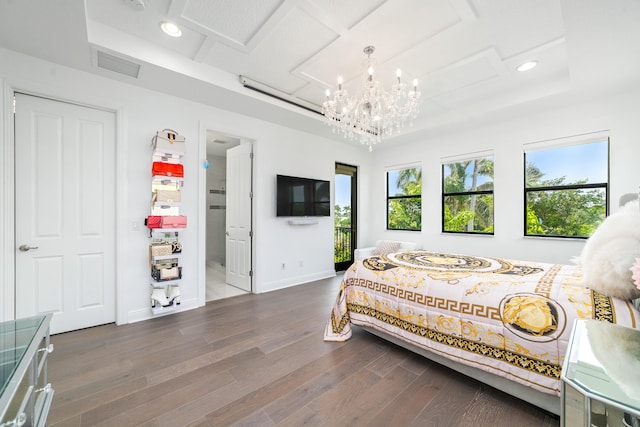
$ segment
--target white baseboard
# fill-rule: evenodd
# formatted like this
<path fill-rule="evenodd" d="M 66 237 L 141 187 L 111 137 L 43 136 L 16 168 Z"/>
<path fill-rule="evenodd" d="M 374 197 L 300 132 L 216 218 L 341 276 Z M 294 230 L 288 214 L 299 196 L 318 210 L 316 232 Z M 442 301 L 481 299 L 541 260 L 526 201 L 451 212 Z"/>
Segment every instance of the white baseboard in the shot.
<path fill-rule="evenodd" d="M 152 312 L 151 307 L 129 311 L 127 314 L 127 323 L 133 323 L 150 319 L 169 315 L 184 311 L 191 310 L 200 307 L 197 303 L 197 299 L 193 298 L 188 300 L 182 301 L 180 305 L 175 310 L 169 311 L 165 313 L 154 315 Z"/>
<path fill-rule="evenodd" d="M 335 270 L 329 270 L 327 271 L 319 272 L 307 275 L 292 277 L 282 280 L 263 283 L 261 288 L 254 293 L 264 293 L 286 288 L 303 284 L 318 280 L 334 277 L 336 276 Z"/>

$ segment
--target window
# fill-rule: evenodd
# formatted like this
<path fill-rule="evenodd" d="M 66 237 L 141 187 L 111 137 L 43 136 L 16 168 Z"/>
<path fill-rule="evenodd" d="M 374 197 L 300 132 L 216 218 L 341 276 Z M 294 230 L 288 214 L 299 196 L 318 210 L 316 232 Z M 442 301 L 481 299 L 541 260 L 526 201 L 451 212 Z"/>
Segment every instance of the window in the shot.
<path fill-rule="evenodd" d="M 567 237 L 588 238 L 606 217 L 608 204 L 608 166 L 609 150 L 608 137 L 597 141 L 537 149 L 525 150 L 524 157 L 525 176 L 524 191 L 525 213 L 525 236 Z"/>
<path fill-rule="evenodd" d="M 494 163 L 492 155 L 461 161 L 442 164 L 442 204 L 443 232 L 482 234 L 494 234 L 494 206 L 493 183 Z"/>
<path fill-rule="evenodd" d="M 387 171 L 387 229 L 392 230 L 421 230 L 421 198 L 422 182 L 421 167 L 416 167 L 404 169 Z"/>

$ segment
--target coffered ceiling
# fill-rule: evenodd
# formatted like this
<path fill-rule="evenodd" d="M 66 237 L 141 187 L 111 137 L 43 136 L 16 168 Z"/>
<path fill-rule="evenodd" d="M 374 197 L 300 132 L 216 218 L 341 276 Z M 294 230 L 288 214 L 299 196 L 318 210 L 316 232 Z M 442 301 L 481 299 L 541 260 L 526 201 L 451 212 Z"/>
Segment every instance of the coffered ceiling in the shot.
<path fill-rule="evenodd" d="M 409 132 L 426 134 L 440 129 L 517 114 L 525 114 L 558 105 L 639 87 L 640 65 L 640 2 L 636 0 L 156 0 L 0 0 L 0 46 L 116 79 L 330 136 L 317 114 L 326 89 L 335 89 L 337 76 L 343 76 L 349 93 L 356 93 L 362 80 L 363 47 L 375 45 L 379 79 L 389 88 L 398 67 L 408 83 L 417 77 L 423 100 L 422 111 Z M 182 38 L 172 38 L 159 31 L 162 21 L 171 21 L 182 28 Z M 240 81 L 240 75 L 258 87 L 292 103 L 282 101 L 245 88 Z M 518 72 L 515 67 L 528 60 L 536 60 L 539 66 L 528 72 Z M 399 140 L 416 139 L 415 134 L 395 137 Z"/>

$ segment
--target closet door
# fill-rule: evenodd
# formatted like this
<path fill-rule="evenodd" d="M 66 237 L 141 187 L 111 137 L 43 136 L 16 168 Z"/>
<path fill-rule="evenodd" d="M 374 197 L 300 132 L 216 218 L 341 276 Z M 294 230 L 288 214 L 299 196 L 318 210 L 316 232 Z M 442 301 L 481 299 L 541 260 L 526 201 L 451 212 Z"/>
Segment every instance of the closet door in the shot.
<path fill-rule="evenodd" d="M 20 318 L 52 311 L 51 333 L 56 333 L 98 325 L 115 321 L 115 122 L 115 114 L 97 109 L 16 93 L 15 134 L 16 216 L 16 317 Z"/>

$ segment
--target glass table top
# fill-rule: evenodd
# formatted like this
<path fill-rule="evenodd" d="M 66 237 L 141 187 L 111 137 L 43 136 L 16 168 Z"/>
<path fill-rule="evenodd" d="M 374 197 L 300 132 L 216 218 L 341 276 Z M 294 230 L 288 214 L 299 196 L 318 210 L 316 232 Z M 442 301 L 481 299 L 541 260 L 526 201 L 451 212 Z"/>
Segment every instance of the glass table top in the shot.
<path fill-rule="evenodd" d="M 625 407 L 640 411 L 640 330 L 625 327 L 596 320 L 581 320 L 576 322 L 572 346 L 562 374 L 565 380 L 574 385 L 593 395 Z"/>
<path fill-rule="evenodd" d="M 13 374 L 22 359 L 30 344 L 34 338 L 37 331 L 46 316 L 36 316 L 17 320 L 4 322 L 0 323 L 0 395 L 3 393 Z"/>

